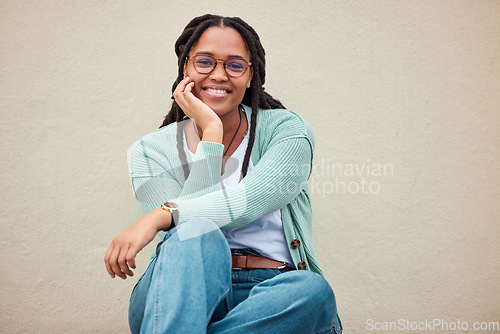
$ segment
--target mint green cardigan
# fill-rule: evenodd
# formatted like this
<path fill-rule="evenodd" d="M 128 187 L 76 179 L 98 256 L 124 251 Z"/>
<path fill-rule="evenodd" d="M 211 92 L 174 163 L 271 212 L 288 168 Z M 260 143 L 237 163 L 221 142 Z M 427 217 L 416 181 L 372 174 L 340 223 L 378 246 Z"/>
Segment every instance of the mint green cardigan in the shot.
<path fill-rule="evenodd" d="M 145 213 L 157 208 L 165 201 L 172 201 L 178 204 L 180 208 L 179 225 L 193 218 L 203 217 L 211 220 L 222 229 L 233 229 L 244 225 L 268 213 L 280 209 L 285 237 L 295 266 L 306 264 L 306 269 L 323 275 L 315 257 L 312 233 L 312 211 L 308 191 L 308 180 L 312 167 L 314 136 L 308 123 L 298 115 L 288 110 L 274 109 L 269 110 L 259 109 L 254 144 L 251 154 L 251 160 L 255 167 L 235 187 L 223 188 L 220 181 L 224 145 L 217 143 L 201 141 L 193 158 L 188 152 L 185 136 L 183 145 L 190 172 L 186 180 L 178 153 L 176 134 L 179 123 L 173 123 L 144 136 L 129 149 L 129 168 L 133 190 Z M 243 106 L 250 125 L 251 108 Z M 163 238 L 166 232 L 160 232 L 158 237 Z M 224 168 L 229 168 L 229 161 Z"/>

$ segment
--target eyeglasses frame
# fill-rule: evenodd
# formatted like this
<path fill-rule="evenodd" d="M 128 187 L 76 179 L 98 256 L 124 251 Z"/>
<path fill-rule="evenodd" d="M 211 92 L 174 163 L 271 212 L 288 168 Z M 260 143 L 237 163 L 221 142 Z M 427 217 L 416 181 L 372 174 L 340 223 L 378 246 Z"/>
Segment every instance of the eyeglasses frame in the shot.
<path fill-rule="evenodd" d="M 212 56 L 203 54 L 197 54 L 199 55 L 192 56 L 188 56 L 187 55 L 186 60 L 194 59 L 198 56 L 209 57 L 216 61 L 215 65 L 211 71 L 207 73 L 200 73 L 196 68 L 195 64 L 193 62 L 193 67 L 197 73 L 204 75 L 207 75 L 213 72 L 216 68 L 218 64 L 218 63 L 222 63 L 223 65 L 224 70 L 227 75 L 234 78 L 238 78 L 243 76 L 251 65 L 252 64 L 250 61 L 246 61 L 245 59 L 237 57 L 229 57 L 225 59 L 218 59 Z M 232 59 L 236 59 L 244 61 L 246 65 L 245 69 L 240 76 L 236 76 L 229 74 L 226 68 L 226 62 Z"/>

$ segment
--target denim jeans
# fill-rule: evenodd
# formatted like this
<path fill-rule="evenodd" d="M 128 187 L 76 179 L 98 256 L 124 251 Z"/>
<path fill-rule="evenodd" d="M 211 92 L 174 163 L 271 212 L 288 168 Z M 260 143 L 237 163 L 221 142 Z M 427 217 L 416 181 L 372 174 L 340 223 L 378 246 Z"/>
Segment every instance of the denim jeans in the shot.
<path fill-rule="evenodd" d="M 134 288 L 130 301 L 129 314 L 129 324 L 132 333 L 236 333 L 240 334 L 255 333 L 263 334 L 268 333 L 340 333 L 342 328 L 337 312 L 334 294 L 326 280 L 318 274 L 303 270 L 285 271 L 270 269 L 232 270 L 231 253 L 225 237 L 215 224 L 205 219 L 194 219 L 169 231 L 163 241 L 159 243 L 156 249 L 156 255 Z"/>

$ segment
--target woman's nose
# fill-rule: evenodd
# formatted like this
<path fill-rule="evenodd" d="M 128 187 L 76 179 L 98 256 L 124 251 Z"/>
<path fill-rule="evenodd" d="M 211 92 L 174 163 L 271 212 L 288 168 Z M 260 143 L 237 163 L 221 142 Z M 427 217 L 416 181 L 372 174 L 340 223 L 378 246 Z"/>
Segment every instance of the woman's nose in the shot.
<path fill-rule="evenodd" d="M 212 80 L 219 81 L 227 81 L 228 79 L 226 71 L 225 71 L 223 62 L 218 61 L 216 65 L 216 66 L 212 72 L 210 77 Z"/>

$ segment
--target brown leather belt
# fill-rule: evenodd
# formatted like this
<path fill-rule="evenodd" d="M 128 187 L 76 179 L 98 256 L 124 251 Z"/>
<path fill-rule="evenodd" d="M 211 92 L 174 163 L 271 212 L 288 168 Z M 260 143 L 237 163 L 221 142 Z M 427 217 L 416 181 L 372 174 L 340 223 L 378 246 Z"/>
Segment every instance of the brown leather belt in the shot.
<path fill-rule="evenodd" d="M 249 255 L 232 255 L 232 267 L 238 269 L 276 269 L 288 271 L 294 270 L 293 268 L 289 267 L 283 262 L 273 260 L 266 257 L 255 256 Z"/>

